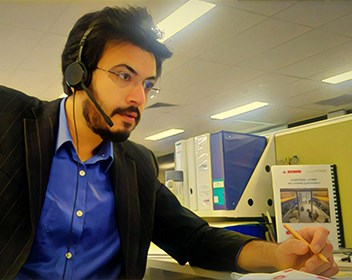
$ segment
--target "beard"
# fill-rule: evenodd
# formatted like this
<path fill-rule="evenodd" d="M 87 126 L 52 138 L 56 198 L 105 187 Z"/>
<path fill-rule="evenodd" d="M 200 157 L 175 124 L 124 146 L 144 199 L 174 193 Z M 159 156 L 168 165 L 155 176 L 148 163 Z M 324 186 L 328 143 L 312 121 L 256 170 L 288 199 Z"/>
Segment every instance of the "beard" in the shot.
<path fill-rule="evenodd" d="M 135 120 L 135 126 L 128 123 L 123 123 L 123 128 L 119 129 L 120 130 L 114 132 L 110 131 L 104 119 L 97 109 L 87 100 L 83 104 L 83 114 L 85 119 L 88 126 L 93 132 L 97 134 L 104 140 L 108 140 L 114 142 L 122 142 L 127 140 L 133 130 L 138 124 L 140 120 L 140 112 L 137 107 L 131 106 L 123 108 L 119 107 L 114 110 L 109 117 L 111 118 L 117 114 L 125 114 L 131 112 L 137 113 L 137 117 Z"/>

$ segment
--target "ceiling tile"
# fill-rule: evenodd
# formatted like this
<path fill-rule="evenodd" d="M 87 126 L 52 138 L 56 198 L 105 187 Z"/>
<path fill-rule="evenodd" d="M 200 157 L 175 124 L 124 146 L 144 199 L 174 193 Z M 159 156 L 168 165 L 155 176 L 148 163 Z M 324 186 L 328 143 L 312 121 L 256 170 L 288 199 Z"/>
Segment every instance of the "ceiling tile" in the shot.
<path fill-rule="evenodd" d="M 273 111 L 280 115 L 281 124 L 283 125 L 305 120 L 321 116 L 325 113 L 324 110 L 316 109 L 311 109 L 313 108 L 308 109 L 301 107 L 279 106 L 275 107 L 277 108 L 273 108 Z M 274 114 L 272 115 L 273 119 L 277 119 L 276 118 Z"/>
<path fill-rule="evenodd" d="M 65 2 L 69 2 L 65 10 L 60 13 L 59 17 L 56 18 L 54 24 L 50 25 L 49 31 L 56 34 L 67 35 L 77 20 L 83 15 L 87 13 L 102 9 L 106 6 L 126 5 L 128 1 L 120 0 L 109 1 L 105 0 L 62 0 Z"/>
<path fill-rule="evenodd" d="M 14 67 L 9 67 L 1 66 L 0 64 L 0 84 L 5 85 L 6 85 L 9 78 L 14 75 L 15 69 Z"/>
<path fill-rule="evenodd" d="M 339 74 L 345 71 L 351 70 L 350 66 L 352 61 L 352 40 L 343 44 L 327 50 L 316 55 L 310 57 L 277 70 L 278 74 L 279 73 L 305 78 L 310 77 L 316 79 L 322 79 L 331 76 Z M 319 73 L 330 74 L 328 75 L 319 75 Z"/>
<path fill-rule="evenodd" d="M 352 1 L 322 1 L 302 1 L 297 1 L 295 4 L 288 8 L 275 15 L 275 17 L 283 20 L 287 20 L 308 26 L 317 27 L 335 19 L 350 13 L 352 6 Z"/>
<path fill-rule="evenodd" d="M 270 1 L 270 3 L 267 2 L 269 1 L 256 1 L 252 0 L 248 1 L 230 1 L 224 0 L 226 1 L 221 1 L 222 5 L 252 12 L 269 16 L 271 16 L 289 7 L 295 3 L 296 1 L 287 0 L 285 1 Z M 216 0 L 212 0 L 208 2 L 218 3 L 220 1 Z"/>
<path fill-rule="evenodd" d="M 26 29 L 31 29 L 41 31 L 47 31 L 60 15 L 60 14 L 64 12 L 67 6 L 69 1 L 10 1 L 0 1 L 0 24 L 4 24 Z"/>
<path fill-rule="evenodd" d="M 327 99 L 317 102 L 317 104 L 324 105 L 341 106 L 341 105 L 344 106 L 348 104 L 352 104 L 352 95 L 348 94 L 343 94 L 345 95 L 339 95 L 339 96 L 328 99 Z"/>
<path fill-rule="evenodd" d="M 11 77 L 7 80 L 7 86 L 12 87 L 33 96 L 44 97 L 45 90 L 50 86 L 57 81 L 57 77 L 55 75 L 33 71 L 29 72 L 25 70 L 16 70 Z"/>
<path fill-rule="evenodd" d="M 19 28 L 11 26 L 4 25 L 0 25 L 0 36 L 1 40 L 0 49 L 1 57 L 0 62 L 0 66 L 15 67 L 19 66 L 25 58 L 29 56 L 32 50 L 38 43 L 42 37 L 44 33 L 37 31 Z"/>
<path fill-rule="evenodd" d="M 266 99 L 265 100 L 270 103 L 277 104 L 283 103 L 286 104 L 285 101 L 292 97 L 300 95 L 303 99 L 304 97 L 303 93 L 311 91 L 322 87 L 323 86 L 321 82 L 314 81 L 303 79 L 299 79 L 292 83 L 284 85 L 279 86 L 272 89 L 271 91 L 262 93 L 258 93 L 257 98 L 261 97 Z M 254 98 L 254 96 L 251 97 Z"/>
<path fill-rule="evenodd" d="M 221 43 L 212 50 L 200 56 L 200 58 L 221 63 L 235 64 L 245 60 L 255 55 L 268 50 L 286 42 L 310 30 L 310 28 L 304 26 L 286 22 L 270 18 L 271 19 L 266 20 L 242 33 L 234 37 L 227 41 Z M 275 33 L 275 37 L 271 35 Z"/>
<path fill-rule="evenodd" d="M 229 68 L 229 65 L 210 62 L 198 59 L 193 59 L 195 60 L 190 60 L 186 63 L 185 63 L 180 67 L 174 70 L 169 72 L 163 76 L 163 87 L 165 90 L 172 89 L 170 90 L 176 89 L 180 90 L 205 79 L 208 79 L 214 75 Z"/>
<path fill-rule="evenodd" d="M 64 94 L 63 89 L 61 82 L 57 82 L 56 79 L 55 80 L 52 84 L 48 83 L 46 90 L 45 88 L 44 90 L 40 96 L 42 98 L 45 100 L 53 100 L 63 96 L 60 95 Z"/>
<path fill-rule="evenodd" d="M 171 97 L 173 101 L 180 105 L 185 105 L 195 103 L 200 100 L 210 96 L 218 95 L 225 91 L 229 91 L 232 93 L 238 92 L 237 88 L 239 88 L 244 84 L 259 77 L 264 75 L 263 72 L 250 69 L 242 68 L 236 66 L 217 72 L 212 72 L 202 80 L 197 80 L 187 88 L 183 88 L 177 92 L 177 94 L 173 97 Z M 198 73 L 189 71 L 191 72 L 187 73 L 192 76 L 199 75 Z M 169 99 L 165 96 L 169 100 Z"/>
<path fill-rule="evenodd" d="M 352 8 L 351 8 L 347 11 L 351 12 L 348 15 L 341 17 L 320 27 L 320 29 L 327 30 L 325 31 L 335 32 L 338 34 L 339 34 L 352 38 L 351 25 L 352 27 L 352 15 L 351 10 Z M 352 3 L 352 2 L 349 3 L 351 3 L 350 6 Z"/>
<path fill-rule="evenodd" d="M 66 37 L 62 35 L 46 34 L 38 43 L 31 52 L 23 61 L 18 67 L 25 70 L 32 70 L 40 72 L 49 73 L 57 75 L 59 80 L 61 77 L 61 54 L 67 39 Z"/>
<path fill-rule="evenodd" d="M 178 54 L 189 57 L 197 57 L 201 54 L 217 46 L 219 42 L 225 41 L 264 20 L 266 17 L 221 6 L 221 4 L 215 8 L 192 24 L 177 34 L 166 42 L 167 45 Z"/>
<path fill-rule="evenodd" d="M 312 90 L 313 91 L 305 92 L 304 94 L 295 96 L 284 101 L 286 104 L 294 107 L 298 107 L 313 108 L 309 105 L 317 103 L 321 101 L 337 97 L 341 95 L 344 95 L 345 93 L 338 90 L 334 87 L 330 85 L 327 85 L 327 86 Z"/>
<path fill-rule="evenodd" d="M 312 30 L 281 45 L 259 54 L 241 63 L 241 65 L 267 71 L 273 71 L 290 65 L 309 57 L 349 41 L 351 39 L 330 32 L 326 32 L 318 30 Z"/>

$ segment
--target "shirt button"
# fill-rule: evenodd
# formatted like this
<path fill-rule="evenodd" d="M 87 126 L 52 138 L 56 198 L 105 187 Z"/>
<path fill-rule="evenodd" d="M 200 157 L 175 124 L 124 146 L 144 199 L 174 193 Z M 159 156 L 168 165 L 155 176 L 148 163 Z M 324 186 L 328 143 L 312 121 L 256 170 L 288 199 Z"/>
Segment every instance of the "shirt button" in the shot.
<path fill-rule="evenodd" d="M 76 210 L 76 214 L 78 217 L 82 217 L 83 215 L 83 211 L 79 210 L 77 212 Z"/>
<path fill-rule="evenodd" d="M 67 252 L 65 255 L 66 259 L 71 259 L 72 257 L 72 253 L 71 252 Z"/>
<path fill-rule="evenodd" d="M 85 176 L 86 172 L 84 170 L 80 170 L 79 173 L 80 176 Z"/>

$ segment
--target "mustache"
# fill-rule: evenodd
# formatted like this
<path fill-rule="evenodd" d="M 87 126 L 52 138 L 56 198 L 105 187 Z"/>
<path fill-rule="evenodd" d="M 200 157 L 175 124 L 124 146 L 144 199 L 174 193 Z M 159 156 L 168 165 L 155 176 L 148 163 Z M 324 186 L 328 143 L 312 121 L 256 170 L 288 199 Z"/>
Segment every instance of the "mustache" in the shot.
<path fill-rule="evenodd" d="M 114 109 L 110 116 L 111 117 L 112 117 L 117 114 L 123 114 L 136 113 L 137 115 L 137 120 L 139 120 L 141 115 L 139 110 L 138 108 L 133 106 L 128 106 L 130 107 L 122 108 L 118 108 Z"/>

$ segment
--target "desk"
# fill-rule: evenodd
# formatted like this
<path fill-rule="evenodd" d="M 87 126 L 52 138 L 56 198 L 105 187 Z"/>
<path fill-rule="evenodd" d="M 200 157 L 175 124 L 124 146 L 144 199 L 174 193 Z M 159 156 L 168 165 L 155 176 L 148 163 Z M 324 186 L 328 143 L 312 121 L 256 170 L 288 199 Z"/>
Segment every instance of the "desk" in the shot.
<path fill-rule="evenodd" d="M 185 280 L 192 279 L 214 279 L 229 280 L 231 272 L 223 272 L 208 270 L 196 267 L 192 267 L 187 264 L 183 266 L 180 265 L 163 251 L 157 247 L 152 243 L 147 262 L 147 271 L 144 280 L 151 280 L 158 279 L 162 280 L 169 279 L 181 279 Z M 337 276 L 332 279 L 352 279 L 352 269 L 349 264 L 344 263 L 345 266 L 341 267 L 340 271 Z M 337 253 L 334 257 L 338 265 L 342 265 L 338 261 L 343 255 Z"/>
<path fill-rule="evenodd" d="M 352 279 L 352 263 L 348 262 L 343 262 L 340 260 L 344 257 L 346 257 L 347 256 L 341 253 L 337 253 L 335 254 L 334 255 L 334 259 L 338 266 L 339 266 L 340 272 L 338 273 L 336 278 L 339 279 Z"/>
<path fill-rule="evenodd" d="M 150 279 L 150 280 L 157 279 L 210 279 L 229 280 L 231 272 L 223 272 L 208 270 L 196 267 L 192 267 L 187 264 L 183 266 L 179 265 L 176 261 L 169 256 L 165 255 L 152 255 L 148 257 L 147 266 L 148 270 L 146 274 L 145 280 Z"/>
<path fill-rule="evenodd" d="M 210 279 L 229 280 L 231 272 L 222 272 L 203 269 L 191 266 L 187 264 L 183 266 L 179 265 L 175 260 L 168 256 L 149 256 L 147 266 L 148 267 L 146 275 L 144 280 L 152 280 L 156 279 L 163 280 L 170 279 L 176 280 L 180 279 L 187 280 L 193 280 L 197 279 L 201 280 Z M 334 277 L 331 279 L 344 280 L 352 280 L 352 270 L 341 269 L 341 271 Z"/>

